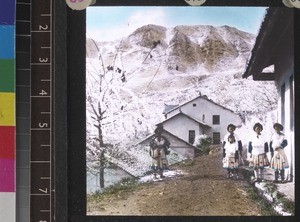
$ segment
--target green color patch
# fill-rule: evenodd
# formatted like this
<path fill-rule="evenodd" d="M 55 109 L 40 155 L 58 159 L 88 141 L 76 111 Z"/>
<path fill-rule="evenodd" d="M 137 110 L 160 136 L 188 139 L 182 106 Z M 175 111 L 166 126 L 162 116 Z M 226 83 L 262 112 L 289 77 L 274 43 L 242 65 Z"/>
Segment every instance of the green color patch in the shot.
<path fill-rule="evenodd" d="M 6 60 L 5 58 L 4 60 L 0 60 L 0 92 L 15 92 L 15 60 L 11 59 Z"/>

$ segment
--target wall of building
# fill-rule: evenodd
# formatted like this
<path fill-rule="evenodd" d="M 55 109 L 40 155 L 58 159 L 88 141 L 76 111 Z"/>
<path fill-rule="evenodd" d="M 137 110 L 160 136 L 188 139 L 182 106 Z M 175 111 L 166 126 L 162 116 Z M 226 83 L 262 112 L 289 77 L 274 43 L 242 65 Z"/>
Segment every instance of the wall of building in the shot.
<path fill-rule="evenodd" d="M 183 115 L 179 115 L 164 123 L 163 125 L 164 129 L 168 131 L 181 139 L 188 142 L 189 140 L 189 130 L 194 130 L 196 135 L 202 134 L 203 131 L 201 127 L 200 128 L 200 124 L 189 118 Z"/>
<path fill-rule="evenodd" d="M 286 177 L 287 175 L 289 179 L 293 179 L 295 172 L 295 155 L 294 157 L 295 152 L 294 129 L 294 94 L 295 96 L 294 89 L 294 81 L 290 82 L 294 78 L 290 79 L 293 74 L 293 70 L 290 68 L 286 68 L 285 71 L 280 73 L 278 79 L 277 77 L 276 85 L 278 89 L 280 96 L 278 100 L 278 122 L 284 126 L 284 130 L 283 132 L 288 140 L 288 144 L 285 150 L 289 163 L 290 167 L 286 172 Z M 282 92 L 282 87 L 284 83 L 284 92 Z M 282 94 L 284 97 L 283 99 Z"/>

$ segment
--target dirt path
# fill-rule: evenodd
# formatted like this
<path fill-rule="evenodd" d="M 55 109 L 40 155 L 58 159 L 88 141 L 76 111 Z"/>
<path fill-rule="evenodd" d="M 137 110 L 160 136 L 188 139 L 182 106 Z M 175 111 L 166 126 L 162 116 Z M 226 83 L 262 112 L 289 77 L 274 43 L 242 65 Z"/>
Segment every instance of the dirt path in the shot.
<path fill-rule="evenodd" d="M 247 181 L 240 177 L 238 180 L 229 179 L 225 178 L 226 172 L 222 167 L 221 162 L 222 157 L 220 151 L 212 154 L 198 157 L 191 161 L 185 164 L 180 164 L 170 168 L 183 170 L 185 173 L 174 178 L 167 178 L 162 181 L 152 183 L 140 190 L 135 191 L 123 199 L 111 198 L 96 204 L 89 208 L 88 215 L 154 215 L 165 216 L 169 215 L 178 216 L 251 216 L 257 216 L 261 214 L 260 210 L 255 202 L 250 199 L 245 191 L 245 187 L 248 186 Z"/>

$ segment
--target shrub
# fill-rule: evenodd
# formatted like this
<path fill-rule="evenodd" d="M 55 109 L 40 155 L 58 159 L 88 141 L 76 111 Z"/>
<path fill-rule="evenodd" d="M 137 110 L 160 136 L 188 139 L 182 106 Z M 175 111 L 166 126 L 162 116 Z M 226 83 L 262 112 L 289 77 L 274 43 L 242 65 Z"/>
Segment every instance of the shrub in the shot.
<path fill-rule="evenodd" d="M 206 135 L 207 134 L 203 134 L 201 135 L 200 135 L 195 139 L 194 146 L 196 146 L 198 149 L 200 153 L 204 154 L 208 154 L 210 150 L 210 146 L 212 143 L 212 138 Z"/>

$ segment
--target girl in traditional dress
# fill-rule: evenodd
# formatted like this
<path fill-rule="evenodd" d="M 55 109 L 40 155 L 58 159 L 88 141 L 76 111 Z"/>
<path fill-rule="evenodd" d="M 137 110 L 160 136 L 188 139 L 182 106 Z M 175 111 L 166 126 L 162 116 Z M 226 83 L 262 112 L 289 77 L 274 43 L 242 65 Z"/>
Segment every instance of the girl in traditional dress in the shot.
<path fill-rule="evenodd" d="M 168 140 L 160 134 L 162 134 L 162 129 L 163 128 L 159 127 L 155 130 L 155 135 L 151 141 L 150 144 L 150 155 L 152 158 L 152 163 L 151 168 L 153 171 L 153 175 L 154 179 L 157 179 L 157 175 L 158 173 L 162 179 L 163 177 L 163 171 L 167 169 L 168 169 L 168 162 L 166 157 L 166 153 L 169 152 L 169 148 L 170 144 Z"/>
<path fill-rule="evenodd" d="M 261 134 L 263 127 L 260 123 L 256 123 L 253 128 L 254 132 L 250 137 L 250 141 L 248 145 L 248 153 L 250 153 L 250 161 L 249 166 L 253 168 L 254 170 L 254 178 L 252 182 L 261 181 L 264 179 L 264 167 L 269 166 L 269 162 L 266 154 L 268 153 L 269 149 L 267 140 L 264 135 Z"/>
<path fill-rule="evenodd" d="M 270 165 L 273 170 L 274 168 L 275 178 L 274 183 L 278 183 L 279 181 L 279 174 L 280 172 L 281 182 L 284 182 L 285 168 L 289 168 L 288 162 L 284 149 L 287 145 L 287 141 L 284 134 L 281 131 L 283 130 L 283 126 L 279 123 L 275 123 L 273 126 L 275 132 L 272 136 L 270 143 L 271 158 Z"/>
<path fill-rule="evenodd" d="M 238 179 L 238 144 L 235 138 L 231 133 L 228 137 L 227 141 L 224 145 L 224 149 L 223 156 L 224 157 L 223 162 L 223 168 L 227 169 L 227 178 L 236 177 L 234 178 Z"/>
<path fill-rule="evenodd" d="M 242 143 L 238 135 L 235 131 L 236 130 L 236 126 L 234 124 L 230 124 L 227 126 L 227 130 L 228 132 L 224 137 L 223 142 L 222 146 L 223 144 L 223 157 L 225 157 L 225 151 L 224 147 L 226 143 L 227 141 L 228 143 L 228 139 L 229 135 L 233 135 L 238 146 L 238 159 L 239 157 L 238 162 L 238 164 L 241 165 L 243 164 L 242 153 L 242 147 L 243 149 Z"/>

